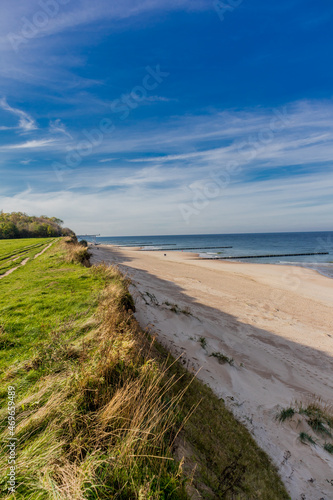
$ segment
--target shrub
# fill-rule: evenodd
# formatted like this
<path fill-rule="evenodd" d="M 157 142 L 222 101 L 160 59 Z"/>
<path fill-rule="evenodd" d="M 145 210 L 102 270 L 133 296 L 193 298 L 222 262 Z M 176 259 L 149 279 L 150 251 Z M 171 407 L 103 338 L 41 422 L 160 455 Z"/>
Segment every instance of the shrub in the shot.
<path fill-rule="evenodd" d="M 79 244 L 71 242 L 68 243 L 70 243 L 67 248 L 67 251 L 66 260 L 71 263 L 79 263 L 85 266 L 86 267 L 90 267 L 91 265 L 90 260 L 91 254 L 88 250 L 88 249 L 84 247 Z"/>

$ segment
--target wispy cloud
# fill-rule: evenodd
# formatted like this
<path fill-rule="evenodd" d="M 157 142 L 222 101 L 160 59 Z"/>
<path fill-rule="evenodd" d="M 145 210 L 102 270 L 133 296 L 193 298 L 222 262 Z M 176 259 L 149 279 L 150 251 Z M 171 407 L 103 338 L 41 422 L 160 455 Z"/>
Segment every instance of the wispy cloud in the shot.
<path fill-rule="evenodd" d="M 107 163 L 112 162 L 118 159 L 116 158 L 103 158 L 105 159 L 101 159 L 97 162 L 102 163 Z"/>
<path fill-rule="evenodd" d="M 183 168 L 190 168 L 187 175 L 195 177 L 197 171 L 211 170 L 224 168 L 228 162 L 236 162 L 250 170 L 295 165 L 304 165 L 316 163 L 318 167 L 330 161 L 333 147 L 333 104 L 329 101 L 320 103 L 315 101 L 291 103 L 282 109 L 265 109 L 241 111 L 234 110 L 181 117 L 174 117 L 156 126 L 152 121 L 141 122 L 139 126 L 133 124 L 118 128 L 100 144 L 94 148 L 94 154 L 107 158 L 97 158 L 99 163 L 106 162 L 116 154 L 119 161 L 125 161 L 133 165 L 148 165 Z"/>
<path fill-rule="evenodd" d="M 77 45 L 88 46 L 113 32 L 117 33 L 128 30 L 129 26 L 139 26 L 142 21 L 151 25 L 161 22 L 161 12 L 213 10 L 211 3 L 204 0 L 129 0 L 117 1 L 101 0 L 93 3 L 89 0 L 78 0 L 66 2 L 29 2 L 25 0 L 16 0 L 15 5 L 9 0 L 3 0 L 0 24 L 0 51 L 2 58 L 0 74 L 6 78 L 7 96 L 11 93 L 10 81 L 34 84 L 57 90 L 61 88 L 71 88 L 74 80 L 76 89 L 87 89 L 104 84 L 104 80 L 95 79 L 91 76 L 74 74 L 74 68 L 84 66 L 88 56 L 81 49 L 76 56 Z M 72 29 L 77 29 L 78 36 L 73 39 Z M 98 29 L 91 28 L 98 22 Z M 88 36 L 83 36 L 84 30 L 87 30 Z M 28 57 L 17 57 L 22 54 Z"/>
<path fill-rule="evenodd" d="M 154 95 L 156 96 L 147 96 L 145 100 L 149 102 L 168 102 L 177 101 L 177 99 L 173 98 L 169 98 L 161 96 Z"/>
<path fill-rule="evenodd" d="M 37 129 L 37 126 L 35 121 L 29 114 L 22 110 L 10 106 L 7 101 L 6 98 L 1 98 L 0 101 L 0 107 L 4 110 L 19 117 L 19 122 L 17 128 L 25 132 L 29 132 Z M 3 128 L 3 130 L 5 129 L 7 128 Z"/>
<path fill-rule="evenodd" d="M 14 196 L 0 196 L 1 205 L 8 210 L 19 210 L 41 214 L 43 210 L 63 218 L 68 225 L 78 232 L 97 231 L 105 235 L 142 234 L 170 234 L 171 227 L 174 234 L 193 234 L 193 229 L 199 233 L 222 232 L 246 232 L 250 230 L 266 231 L 303 230 L 324 230 L 331 225 L 333 175 L 314 174 L 301 176 L 293 181 L 289 179 L 271 180 L 259 180 L 251 184 L 233 183 L 206 207 L 207 208 L 191 219 L 189 226 L 185 225 L 179 210 L 179 203 L 186 201 L 186 195 L 190 201 L 190 193 L 185 194 L 181 186 L 175 186 L 171 189 L 163 190 L 152 188 L 148 196 L 144 185 L 131 184 L 125 191 L 93 190 L 81 192 L 76 190 L 62 190 L 50 192 L 39 192 L 33 189 L 23 191 Z"/>
<path fill-rule="evenodd" d="M 23 143 L 15 144 L 8 145 L 0 147 L 0 150 L 15 150 L 32 149 L 37 150 L 45 148 L 55 143 L 56 142 L 52 139 L 42 139 L 38 140 L 35 140 L 27 141 Z"/>
<path fill-rule="evenodd" d="M 55 121 L 51 121 L 49 125 L 49 129 L 51 133 L 58 134 L 60 134 L 59 133 L 64 135 L 71 139 L 73 139 L 72 135 L 68 132 L 65 126 L 61 121 L 60 119 L 56 119 Z"/>
<path fill-rule="evenodd" d="M 157 14 L 161 11 L 169 11 L 186 10 L 191 11 L 212 9 L 211 5 L 204 0 L 144 0 L 139 2 L 135 0 L 124 0 L 120 2 L 110 2 L 106 0 L 101 0 L 97 3 L 92 4 L 90 0 L 79 0 L 75 2 L 67 2 L 65 6 L 55 1 L 57 8 L 53 8 L 53 14 L 46 16 L 50 10 L 44 9 L 39 5 L 29 3 L 23 0 L 17 0 L 14 9 L 9 0 L 5 0 L 4 15 L 0 27 L 3 34 L 0 38 L 0 43 L 13 36 L 24 36 L 24 30 L 28 31 L 30 26 L 29 39 L 39 38 L 51 35 L 89 24 L 102 21 L 128 21 L 137 22 L 143 14 Z M 38 12 L 42 12 L 45 19 L 42 26 L 34 25 L 33 21 Z M 5 30 L 7 26 L 7 34 Z"/>
<path fill-rule="evenodd" d="M 275 45 L 273 55 L 270 35 L 263 49 L 261 37 L 256 37 L 258 23 L 266 34 L 263 18 L 281 19 L 287 10 L 286 20 L 294 19 L 302 1 L 284 1 L 271 5 L 262 1 L 251 7 L 244 2 L 228 25 L 222 26 L 214 10 L 214 2 L 205 0 L 101 0 L 49 1 L 4 0 L 0 22 L 1 82 L 3 97 L 0 101 L 1 115 L 1 168 L 6 180 L 0 188 L 7 196 L 1 200 L 6 209 L 55 214 L 64 217 L 75 230 L 87 231 L 91 228 L 105 233 L 138 232 L 218 232 L 222 228 L 233 231 L 244 231 L 249 220 L 251 230 L 268 228 L 273 219 L 275 229 L 292 229 L 295 222 L 329 226 L 328 215 L 332 202 L 333 101 L 304 101 L 313 82 L 302 83 L 312 59 L 299 29 L 293 25 L 295 46 L 306 63 L 300 74 L 298 58 L 293 83 L 297 90 L 288 94 L 281 61 L 288 61 L 289 45 L 283 50 L 281 38 Z M 204 189 L 211 175 L 222 173 L 230 165 L 238 165 L 238 174 L 233 176 L 226 189 L 185 226 L 179 210 L 179 203 L 191 203 L 193 193 Z M 146 97 L 134 91 L 141 86 L 147 65 L 156 66 L 171 74 L 165 86 L 150 90 Z M 121 106 L 130 97 L 131 112 L 123 114 L 110 106 L 117 100 Z M 21 37 L 18 51 L 14 51 L 8 34 Z M 58 179 L 52 167 L 56 163 L 64 167 L 63 180 Z M 101 136 L 101 120 L 112 120 L 112 126 Z M 330 95 L 324 85 L 319 94 L 313 88 L 310 95 Z M 41 5 L 57 5 L 55 14 L 43 9 Z M 249 61 L 256 61 L 256 71 L 249 70 Z M 318 53 L 320 42 L 314 44 L 312 53 Z M 269 57 L 276 62 L 276 68 L 269 67 Z M 313 18 L 305 7 L 304 18 Z M 300 101 L 287 103 L 297 95 Z M 241 22 L 235 30 L 230 23 Z M 264 92 L 258 93 L 258 80 Z M 265 66 L 260 66 L 264 56 Z"/>
<path fill-rule="evenodd" d="M 25 160 L 21 160 L 20 163 L 24 165 L 28 165 L 34 161 L 33 159 L 27 159 Z"/>

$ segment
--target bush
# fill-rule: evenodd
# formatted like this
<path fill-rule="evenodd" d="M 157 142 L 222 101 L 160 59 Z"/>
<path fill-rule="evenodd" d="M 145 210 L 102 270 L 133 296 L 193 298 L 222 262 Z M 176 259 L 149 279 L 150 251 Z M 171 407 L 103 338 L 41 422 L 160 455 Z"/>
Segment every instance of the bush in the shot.
<path fill-rule="evenodd" d="M 66 260 L 71 263 L 79 263 L 85 266 L 86 267 L 90 267 L 91 265 L 90 261 L 91 253 L 84 247 L 79 244 L 66 241 L 67 245 L 69 243 L 67 250 Z"/>

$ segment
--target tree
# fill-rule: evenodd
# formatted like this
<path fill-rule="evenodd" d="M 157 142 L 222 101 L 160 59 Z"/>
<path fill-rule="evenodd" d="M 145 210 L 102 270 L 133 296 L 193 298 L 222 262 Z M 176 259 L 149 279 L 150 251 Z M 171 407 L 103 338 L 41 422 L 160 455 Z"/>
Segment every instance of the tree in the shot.
<path fill-rule="evenodd" d="M 0 237 L 4 239 L 15 238 L 18 236 L 18 231 L 16 226 L 13 222 L 9 221 L 7 222 L 0 223 Z"/>
<path fill-rule="evenodd" d="M 75 236 L 74 232 L 67 228 L 62 228 L 63 221 L 57 217 L 39 216 L 41 217 L 30 216 L 25 213 L 19 212 L 5 213 L 0 210 L 0 239 L 32 237 L 53 237 L 69 235 L 71 236 Z"/>
<path fill-rule="evenodd" d="M 60 219 L 55 217 L 51 217 L 53 218 L 50 218 L 50 220 L 56 223 L 56 224 L 61 226 L 61 225 L 65 222 Z"/>

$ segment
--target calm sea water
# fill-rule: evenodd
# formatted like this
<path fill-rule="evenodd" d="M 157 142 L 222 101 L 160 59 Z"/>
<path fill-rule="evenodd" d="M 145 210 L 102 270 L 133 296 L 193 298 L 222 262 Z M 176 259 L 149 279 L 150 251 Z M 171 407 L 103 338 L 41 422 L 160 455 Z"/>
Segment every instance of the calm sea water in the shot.
<path fill-rule="evenodd" d="M 115 244 L 123 246 L 139 246 L 146 250 L 163 249 L 166 253 L 173 250 L 190 249 L 186 251 L 198 253 L 202 256 L 212 258 L 228 256 L 238 257 L 242 261 L 276 264 L 295 264 L 305 266 L 316 270 L 322 274 L 333 278 L 333 232 L 300 232 L 294 233 L 246 234 L 227 234 L 168 236 L 106 237 L 97 237 L 97 243 L 108 244 Z M 329 255 L 299 256 L 256 258 L 254 257 L 268 254 L 273 255 L 297 253 L 311 253 L 313 252 L 329 252 Z M 251 256 L 255 258 L 240 258 L 245 256 Z"/>

